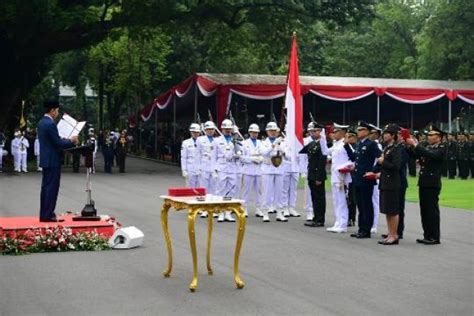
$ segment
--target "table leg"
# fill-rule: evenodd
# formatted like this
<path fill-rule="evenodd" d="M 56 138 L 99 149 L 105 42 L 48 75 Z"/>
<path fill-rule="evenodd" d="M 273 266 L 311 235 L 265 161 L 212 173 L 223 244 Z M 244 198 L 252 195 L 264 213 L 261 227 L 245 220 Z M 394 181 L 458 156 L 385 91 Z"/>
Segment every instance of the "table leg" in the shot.
<path fill-rule="evenodd" d="M 237 234 L 237 239 L 234 258 L 234 280 L 238 289 L 242 289 L 245 284 L 241 279 L 239 275 L 239 260 L 241 248 L 243 241 L 245 230 L 246 219 L 242 208 L 240 207 L 230 209 L 236 214 L 238 219 Z"/>
<path fill-rule="evenodd" d="M 188 218 L 188 230 L 193 262 L 193 278 L 191 283 L 190 284 L 190 289 L 193 293 L 197 288 L 198 276 L 197 253 L 196 247 L 195 230 L 195 221 L 197 214 L 199 210 L 197 209 L 189 209 Z"/>
<path fill-rule="evenodd" d="M 211 211 L 209 211 L 208 218 L 208 233 L 207 252 L 207 265 L 208 273 L 209 275 L 213 275 L 213 270 L 211 266 L 211 244 L 213 228 L 213 212 Z"/>
<path fill-rule="evenodd" d="M 162 228 L 165 240 L 167 246 L 168 256 L 168 266 L 166 269 L 162 274 L 166 277 L 170 277 L 170 276 L 172 269 L 172 245 L 168 224 L 168 212 L 171 206 L 171 205 L 165 202 L 162 207 L 161 214 L 161 218 Z"/>

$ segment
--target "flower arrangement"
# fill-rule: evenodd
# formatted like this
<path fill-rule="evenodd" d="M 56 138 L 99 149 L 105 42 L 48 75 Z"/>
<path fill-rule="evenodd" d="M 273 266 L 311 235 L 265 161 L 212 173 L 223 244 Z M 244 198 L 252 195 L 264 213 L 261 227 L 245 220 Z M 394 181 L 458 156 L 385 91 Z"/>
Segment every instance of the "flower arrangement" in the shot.
<path fill-rule="evenodd" d="M 19 255 L 31 253 L 44 252 L 77 251 L 86 251 L 105 250 L 110 249 L 108 242 L 108 238 L 96 232 L 79 232 L 73 233 L 71 229 L 63 226 L 58 226 L 50 228 L 41 228 L 31 229 L 22 234 L 12 233 L 0 236 L 0 254 L 7 255 Z"/>

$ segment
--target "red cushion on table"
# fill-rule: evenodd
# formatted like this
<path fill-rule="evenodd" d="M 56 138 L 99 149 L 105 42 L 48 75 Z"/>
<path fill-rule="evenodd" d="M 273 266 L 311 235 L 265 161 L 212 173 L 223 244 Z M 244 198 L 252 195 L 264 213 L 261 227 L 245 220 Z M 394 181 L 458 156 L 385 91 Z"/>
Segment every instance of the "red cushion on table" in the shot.
<path fill-rule="evenodd" d="M 198 188 L 181 187 L 179 188 L 169 188 L 168 191 L 168 195 L 171 196 L 197 196 L 206 195 L 206 189 L 204 188 L 196 187 Z"/>

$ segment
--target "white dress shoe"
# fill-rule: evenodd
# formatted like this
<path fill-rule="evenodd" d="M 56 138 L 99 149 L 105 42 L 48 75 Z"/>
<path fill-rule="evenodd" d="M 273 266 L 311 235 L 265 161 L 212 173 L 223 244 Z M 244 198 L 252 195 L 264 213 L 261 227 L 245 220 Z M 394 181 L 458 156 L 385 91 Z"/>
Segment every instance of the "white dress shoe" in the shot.
<path fill-rule="evenodd" d="M 338 229 L 334 226 L 332 227 L 330 227 L 325 230 L 327 231 L 332 232 L 336 232 L 334 231 Z"/>
<path fill-rule="evenodd" d="M 263 217 L 264 216 L 263 212 L 259 209 L 257 207 L 255 215 L 257 217 Z"/>
<path fill-rule="evenodd" d="M 372 228 L 370 232 L 373 233 L 377 233 L 377 228 Z"/>
<path fill-rule="evenodd" d="M 340 228 L 336 228 L 332 231 L 335 233 L 347 233 L 347 229 Z"/>
<path fill-rule="evenodd" d="M 283 209 L 283 216 L 286 217 L 290 217 L 290 213 L 288 208 L 284 208 L 286 209 Z"/>
<path fill-rule="evenodd" d="M 301 216 L 297 211 L 292 208 L 290 208 L 289 211 L 290 216 L 293 217 L 299 217 Z"/>
<path fill-rule="evenodd" d="M 270 222 L 270 219 L 268 214 L 266 213 L 264 213 L 262 217 L 264 218 L 262 218 L 263 222 Z"/>
<path fill-rule="evenodd" d="M 235 218 L 231 215 L 231 212 L 227 211 L 225 213 L 225 221 L 230 222 L 235 222 Z"/>
<path fill-rule="evenodd" d="M 225 216 L 224 212 L 220 212 L 222 213 L 219 213 L 217 222 L 218 221 L 219 222 L 224 222 Z"/>
<path fill-rule="evenodd" d="M 307 214 L 306 219 L 306 221 L 312 221 L 314 216 L 311 214 Z"/>
<path fill-rule="evenodd" d="M 207 218 L 208 216 L 208 212 L 207 211 L 203 211 L 202 213 L 201 211 L 200 217 L 203 218 Z"/>
<path fill-rule="evenodd" d="M 286 222 L 289 220 L 283 215 L 283 211 L 281 210 L 277 210 L 276 221 Z"/>
<path fill-rule="evenodd" d="M 219 213 L 213 213 L 213 218 L 215 218 L 219 217 Z"/>

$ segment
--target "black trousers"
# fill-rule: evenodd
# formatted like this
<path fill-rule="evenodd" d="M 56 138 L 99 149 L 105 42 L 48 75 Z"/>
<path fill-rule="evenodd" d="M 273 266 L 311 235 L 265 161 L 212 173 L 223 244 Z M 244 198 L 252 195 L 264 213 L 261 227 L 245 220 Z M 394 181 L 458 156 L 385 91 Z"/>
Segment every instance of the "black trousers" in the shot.
<path fill-rule="evenodd" d="M 60 183 L 61 170 L 58 166 L 57 168 L 42 168 L 42 179 L 40 199 L 40 219 L 46 220 L 51 219 L 55 217 L 55 210 Z"/>
<path fill-rule="evenodd" d="M 448 164 L 447 159 L 444 159 L 442 164 L 441 173 L 443 177 L 447 177 L 448 175 Z"/>
<path fill-rule="evenodd" d="M 405 208 L 405 198 L 407 187 L 401 187 L 400 192 L 399 203 L 399 221 L 397 230 L 397 234 L 399 237 L 404 235 L 403 234 L 405 225 L 404 226 Z"/>
<path fill-rule="evenodd" d="M 448 159 L 447 164 L 448 162 L 448 176 L 450 179 L 454 179 L 456 177 L 457 171 L 457 163 L 455 159 Z"/>
<path fill-rule="evenodd" d="M 458 160 L 457 163 L 458 163 L 459 173 L 459 177 L 462 179 L 467 179 L 469 175 L 469 160 Z"/>
<path fill-rule="evenodd" d="M 416 159 L 412 157 L 411 156 L 408 160 L 408 165 L 409 175 L 415 177 L 416 175 Z"/>
<path fill-rule="evenodd" d="M 372 201 L 372 197 L 374 188 L 373 184 L 368 186 L 356 186 L 355 189 L 356 195 L 357 207 L 359 211 L 358 223 L 359 227 L 359 233 L 369 234 L 373 224 L 374 216 L 374 210 Z"/>
<path fill-rule="evenodd" d="M 104 170 L 106 173 L 110 173 L 112 172 L 112 168 L 114 156 L 113 153 L 105 152 L 103 153 L 104 157 Z"/>
<path fill-rule="evenodd" d="M 325 189 L 325 185 L 324 181 L 319 185 L 317 185 L 315 180 L 308 180 L 308 184 L 310 189 L 314 215 L 313 222 L 324 224 L 325 222 L 326 202 Z"/>
<path fill-rule="evenodd" d="M 474 160 L 472 159 L 471 158 L 469 165 L 470 163 L 470 170 L 471 178 L 474 178 Z"/>
<path fill-rule="evenodd" d="M 122 173 L 126 172 L 125 171 L 125 166 L 126 154 L 124 153 L 118 153 L 117 157 L 118 159 L 119 172 Z"/>
<path fill-rule="evenodd" d="M 426 188 L 420 187 L 419 190 L 420 210 L 422 225 L 424 233 L 424 238 L 429 239 L 440 240 L 440 219 L 439 200 L 440 188 Z"/>
<path fill-rule="evenodd" d="M 76 153 L 74 153 L 73 156 L 73 161 L 72 165 L 73 167 L 73 171 L 74 173 L 78 173 L 79 172 L 80 162 L 80 154 Z"/>
<path fill-rule="evenodd" d="M 356 201 L 354 185 L 351 182 L 348 187 L 348 198 L 347 196 L 348 204 L 349 216 L 349 220 L 352 220 L 354 223 L 356 220 Z"/>

